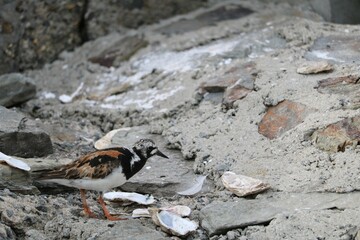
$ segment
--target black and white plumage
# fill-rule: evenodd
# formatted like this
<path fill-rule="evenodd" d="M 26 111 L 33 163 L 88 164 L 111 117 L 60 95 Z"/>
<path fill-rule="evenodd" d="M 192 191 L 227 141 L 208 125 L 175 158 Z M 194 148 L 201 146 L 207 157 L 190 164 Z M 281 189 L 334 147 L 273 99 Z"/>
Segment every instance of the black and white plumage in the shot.
<path fill-rule="evenodd" d="M 156 155 L 166 158 L 169 158 L 157 149 L 157 147 L 153 141 L 149 139 L 142 139 L 135 143 L 132 149 L 123 148 L 123 147 L 110 148 L 96 151 L 89 153 L 66 165 L 50 170 L 40 170 L 39 181 L 51 182 L 71 187 L 79 188 L 81 193 L 82 200 L 85 213 L 91 217 L 95 217 L 87 205 L 85 193 L 85 190 L 93 190 L 103 192 L 115 187 L 121 186 L 124 183 L 135 174 L 143 168 L 149 158 Z M 100 193 L 100 196 L 98 200 L 102 207 L 105 215 L 110 220 L 121 220 L 121 218 L 117 218 L 110 215 L 107 209 Z"/>

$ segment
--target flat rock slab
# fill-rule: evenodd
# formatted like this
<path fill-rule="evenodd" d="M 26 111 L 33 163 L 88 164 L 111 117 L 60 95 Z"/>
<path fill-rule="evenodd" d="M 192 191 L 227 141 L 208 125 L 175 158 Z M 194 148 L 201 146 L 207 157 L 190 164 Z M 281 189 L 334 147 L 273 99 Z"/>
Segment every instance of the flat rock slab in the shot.
<path fill-rule="evenodd" d="M 269 108 L 259 124 L 259 128 L 258 129 L 259 133 L 270 139 L 274 139 L 280 136 L 287 131 L 293 128 L 297 125 L 300 124 L 311 111 L 309 108 L 302 104 L 294 102 L 288 100 L 284 100 L 277 105 Z"/>
<path fill-rule="evenodd" d="M 181 191 L 190 186 L 196 177 L 192 169 L 192 162 L 186 161 L 183 158 L 179 150 L 177 151 L 166 149 L 166 143 L 163 137 L 159 135 L 150 134 L 148 128 L 144 127 L 135 127 L 131 128 L 127 128 L 121 129 L 113 136 L 109 140 L 107 147 L 122 146 L 130 147 L 137 141 L 143 138 L 147 138 L 152 139 L 163 153 L 169 157 L 169 159 L 158 157 L 150 158 L 141 171 L 133 176 L 130 180 L 120 187 L 124 191 L 156 194 L 155 197 L 162 196 L 171 196 L 175 195 L 177 191 Z M 103 145 L 104 148 L 107 145 Z"/>
<path fill-rule="evenodd" d="M 301 211 L 315 211 L 327 209 L 355 209 L 360 207 L 360 203 L 357 199 L 360 197 L 360 193 L 355 192 L 355 193 L 344 194 L 328 193 L 312 193 L 276 194 L 270 198 L 264 198 L 260 199 L 248 200 L 241 198 L 234 202 L 214 202 L 201 209 L 200 213 L 201 225 L 208 233 L 211 236 L 225 233 L 230 230 L 253 225 L 266 224 L 270 222 L 273 218 L 278 218 L 279 214 L 290 214 Z"/>
<path fill-rule="evenodd" d="M 305 58 L 309 60 L 326 60 L 333 63 L 347 63 L 360 62 L 359 50 L 360 46 L 360 36 L 339 36 L 336 35 L 332 36 L 321 37 L 316 39 L 313 45 L 310 49 L 305 55 Z"/>
<path fill-rule="evenodd" d="M 0 151 L 8 155 L 23 157 L 27 157 L 44 156 L 49 154 L 53 152 L 52 143 L 49 135 L 43 130 L 36 126 L 35 122 L 27 118 L 23 115 L 14 111 L 5 108 L 0 106 Z"/>
<path fill-rule="evenodd" d="M 13 73 L 11 74 L 7 74 L 0 76 L 0 105 L 7 107 L 10 107 L 24 102 L 36 96 L 36 87 L 32 79 L 24 76 L 21 74 Z"/>
<path fill-rule="evenodd" d="M 359 135 L 360 137 L 360 115 L 352 118 L 347 118 L 327 126 L 323 129 L 316 130 L 312 135 L 313 141 L 316 147 L 322 150 L 333 152 L 345 151 L 346 146 L 356 146 L 360 140 Z"/>
<path fill-rule="evenodd" d="M 241 228 L 251 225 L 255 225 L 267 223 L 271 221 L 274 217 L 282 211 L 276 207 L 271 206 L 264 201 L 250 200 L 240 199 L 236 202 L 214 202 L 210 204 L 203 208 L 200 212 L 201 226 L 208 232 L 209 236 L 226 233 L 228 231 L 232 229 Z"/>
<path fill-rule="evenodd" d="M 166 35 L 179 34 L 183 33 L 197 30 L 203 27 L 214 25 L 218 22 L 226 20 L 237 19 L 242 18 L 254 12 L 249 9 L 243 7 L 239 5 L 230 4 L 230 5 L 217 8 L 208 12 L 203 13 L 199 15 L 193 19 L 181 19 L 178 21 L 157 29 L 157 31 L 161 33 Z"/>

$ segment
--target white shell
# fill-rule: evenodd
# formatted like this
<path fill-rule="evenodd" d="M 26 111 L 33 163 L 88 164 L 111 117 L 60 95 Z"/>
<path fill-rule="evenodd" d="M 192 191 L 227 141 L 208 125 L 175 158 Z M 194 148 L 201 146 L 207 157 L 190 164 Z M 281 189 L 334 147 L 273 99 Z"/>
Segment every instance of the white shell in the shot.
<path fill-rule="evenodd" d="M 191 214 L 191 210 L 188 206 L 180 205 L 174 205 L 176 206 L 166 207 L 162 207 L 159 209 L 174 213 L 182 217 L 186 217 L 190 215 Z"/>
<path fill-rule="evenodd" d="M 224 185 L 228 190 L 241 197 L 261 192 L 265 190 L 270 188 L 270 185 L 267 183 L 265 183 L 260 180 L 252 178 L 247 176 L 241 175 L 237 175 L 233 172 L 227 171 L 222 175 L 221 179 Z"/>
<path fill-rule="evenodd" d="M 150 214 L 148 209 L 142 208 L 138 208 L 140 209 L 134 209 L 132 213 L 132 217 L 135 218 L 146 217 L 150 217 Z"/>
<path fill-rule="evenodd" d="M 9 165 L 16 168 L 26 171 L 30 171 L 31 168 L 30 167 L 28 164 L 20 160 L 9 156 L 1 152 L 0 153 L 0 161 L 4 161 Z"/>
<path fill-rule="evenodd" d="M 80 92 L 84 85 L 84 84 L 82 81 L 81 83 L 77 89 L 76 89 L 74 93 L 73 92 L 70 96 L 68 95 L 64 95 L 66 94 L 59 96 L 59 100 L 63 103 L 71 103 L 76 96 L 79 95 Z"/>
<path fill-rule="evenodd" d="M 115 129 L 109 132 L 103 137 L 97 141 L 95 142 L 94 147 L 98 150 L 99 150 L 111 147 L 112 143 L 112 139 L 115 135 L 117 132 L 122 131 L 128 131 L 131 129 L 129 128 L 123 128 L 119 129 Z"/>
<path fill-rule="evenodd" d="M 144 195 L 132 192 L 131 193 L 125 192 L 108 192 L 103 195 L 104 199 L 111 201 L 116 201 L 127 200 L 138 203 L 144 205 L 149 205 L 155 203 L 155 201 L 156 201 L 152 195 Z"/>
<path fill-rule="evenodd" d="M 196 178 L 195 181 L 194 185 L 187 189 L 183 191 L 177 192 L 177 194 L 187 196 L 195 195 L 197 193 L 201 191 L 203 184 L 207 176 L 200 176 Z"/>
<path fill-rule="evenodd" d="M 159 213 L 159 209 L 149 209 L 152 219 L 156 225 L 160 226 L 161 230 L 165 232 L 173 235 L 180 236 L 185 236 L 192 232 L 193 232 L 198 228 L 198 224 L 197 223 L 186 218 L 183 218 L 173 213 L 166 211 L 160 211 Z"/>

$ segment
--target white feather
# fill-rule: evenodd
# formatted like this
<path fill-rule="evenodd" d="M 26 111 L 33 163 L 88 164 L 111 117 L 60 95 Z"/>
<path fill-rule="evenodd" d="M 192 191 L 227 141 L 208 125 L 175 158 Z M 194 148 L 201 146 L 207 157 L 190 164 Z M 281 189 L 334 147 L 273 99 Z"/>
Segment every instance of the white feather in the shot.
<path fill-rule="evenodd" d="M 203 184 L 207 176 L 200 176 L 196 178 L 195 181 L 194 185 L 187 189 L 183 191 L 179 192 L 176 192 L 180 195 L 183 195 L 188 196 L 193 195 L 201 191 Z"/>

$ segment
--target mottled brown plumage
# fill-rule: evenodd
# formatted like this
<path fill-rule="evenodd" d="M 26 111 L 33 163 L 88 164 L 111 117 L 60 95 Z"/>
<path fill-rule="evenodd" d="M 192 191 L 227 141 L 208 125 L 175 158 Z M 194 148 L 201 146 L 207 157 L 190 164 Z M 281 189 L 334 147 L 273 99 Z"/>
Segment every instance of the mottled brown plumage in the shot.
<path fill-rule="evenodd" d="M 122 148 L 113 148 L 92 152 L 87 154 L 81 157 L 73 162 L 55 169 L 51 170 L 40 170 L 41 174 L 38 180 L 54 179 L 58 178 L 63 179 L 80 179 L 87 178 L 96 179 L 103 178 L 110 174 L 113 170 L 121 165 L 121 159 L 120 155 L 125 155 L 121 152 Z"/>

